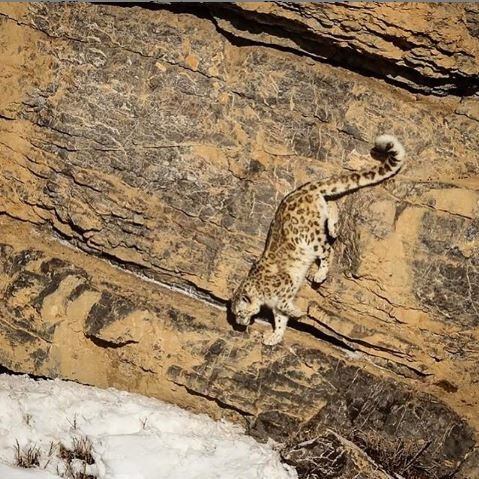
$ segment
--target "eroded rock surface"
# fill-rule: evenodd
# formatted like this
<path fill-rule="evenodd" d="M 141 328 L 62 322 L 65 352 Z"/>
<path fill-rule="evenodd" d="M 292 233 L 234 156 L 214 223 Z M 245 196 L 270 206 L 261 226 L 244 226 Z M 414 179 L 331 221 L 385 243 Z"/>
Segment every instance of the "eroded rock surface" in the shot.
<path fill-rule="evenodd" d="M 478 458 L 473 449 L 479 427 L 479 302 L 479 220 L 477 60 L 477 8 L 471 5 L 298 5 L 275 3 L 144 8 L 96 5 L 1 4 L 0 9 L 0 82 L 0 226 L 1 260 L 0 364 L 10 369 L 135 390 L 216 415 L 229 414 L 259 436 L 306 443 L 326 451 L 349 450 L 339 477 L 353 477 L 360 464 L 373 460 L 387 474 L 394 465 L 408 477 L 449 477 L 458 469 L 473 470 Z M 307 180 L 370 164 L 369 150 L 375 134 L 392 131 L 405 143 L 409 164 L 395 179 L 340 199 L 341 228 L 330 278 L 316 291 L 305 284 L 299 302 L 308 309 L 309 319 L 288 329 L 284 347 L 262 348 L 256 324 L 249 336 L 233 330 L 226 317 L 228 296 L 262 249 L 272 215 L 282 196 Z M 387 452 L 399 447 L 409 452 L 386 465 Z M 376 66 L 378 74 L 371 78 L 363 74 Z M 457 19 L 456 30 L 446 16 Z"/>
<path fill-rule="evenodd" d="M 352 477 L 359 472 L 370 478 L 364 465 L 375 464 L 364 451 L 383 462 L 375 467 L 391 473 L 409 467 L 411 474 L 428 470 L 434 478 L 454 471 L 474 445 L 474 431 L 459 415 L 433 397 L 367 367 L 359 355 L 333 347 L 326 341 L 317 341 L 292 331 L 285 345 L 272 348 L 261 345 L 259 332 L 248 334 L 234 331 L 224 319 L 225 310 L 199 302 L 197 298 L 163 288 L 51 240 L 38 242 L 42 237 L 36 229 L 4 218 L 0 224 L 2 231 L 0 285 L 2 291 L 0 329 L 0 363 L 15 371 L 27 371 L 50 377 L 65 377 L 86 383 L 123 388 L 165 398 L 217 416 L 224 415 L 241 422 L 251 434 L 263 440 L 270 438 L 293 445 L 284 457 L 308 471 L 308 457 L 322 457 L 321 470 L 331 470 L 335 477 Z M 386 452 L 393 458 L 405 444 L 403 463 L 385 463 Z"/>
<path fill-rule="evenodd" d="M 318 5 L 313 3 L 265 2 L 249 2 L 234 4 L 209 4 L 208 8 L 218 23 L 219 28 L 238 40 L 248 41 L 292 50 L 353 69 L 411 90 L 443 95 L 449 93 L 462 95 L 477 92 L 479 85 L 479 49 L 478 6 L 473 4 L 452 5 L 411 3 L 398 6 L 382 3 L 370 3 L 358 5 L 351 3 Z"/>

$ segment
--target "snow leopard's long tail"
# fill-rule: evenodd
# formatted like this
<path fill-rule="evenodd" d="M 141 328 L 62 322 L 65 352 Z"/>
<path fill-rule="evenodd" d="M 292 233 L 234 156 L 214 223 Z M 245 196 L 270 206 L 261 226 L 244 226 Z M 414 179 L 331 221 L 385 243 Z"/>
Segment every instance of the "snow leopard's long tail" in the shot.
<path fill-rule="evenodd" d="M 334 176 L 326 179 L 310 183 L 308 190 L 318 192 L 324 196 L 335 196 L 367 186 L 376 184 L 398 173 L 404 163 L 405 151 L 403 146 L 395 136 L 386 134 L 376 137 L 375 142 L 374 151 L 386 156 L 385 162 L 373 168 L 361 170 L 357 172 Z"/>

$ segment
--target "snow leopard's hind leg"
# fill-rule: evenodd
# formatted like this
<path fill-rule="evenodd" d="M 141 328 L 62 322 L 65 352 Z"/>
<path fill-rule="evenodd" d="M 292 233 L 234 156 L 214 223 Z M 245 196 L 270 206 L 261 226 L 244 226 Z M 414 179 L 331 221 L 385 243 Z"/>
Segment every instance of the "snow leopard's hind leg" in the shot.
<path fill-rule="evenodd" d="M 338 229 L 337 225 L 339 218 L 338 209 L 336 203 L 332 201 L 327 202 L 328 208 L 328 218 L 326 223 L 329 235 L 332 239 L 336 239 L 338 235 Z"/>
<path fill-rule="evenodd" d="M 319 284 L 325 281 L 328 272 L 332 261 L 333 255 L 333 251 L 331 246 L 329 243 L 325 243 L 322 250 L 319 255 L 318 253 L 317 261 L 319 261 L 319 265 L 315 272 L 311 274 L 308 274 L 308 278 L 314 283 Z"/>

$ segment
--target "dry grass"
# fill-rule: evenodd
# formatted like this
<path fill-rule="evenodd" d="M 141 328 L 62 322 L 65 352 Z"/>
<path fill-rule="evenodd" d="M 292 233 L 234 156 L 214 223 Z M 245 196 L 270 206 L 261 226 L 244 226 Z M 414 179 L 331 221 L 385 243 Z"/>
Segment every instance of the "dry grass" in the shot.
<path fill-rule="evenodd" d="M 81 438 L 74 437 L 72 443 L 72 448 L 68 448 L 63 444 L 59 444 L 58 456 L 65 462 L 65 471 L 60 475 L 66 479 L 95 479 L 95 476 L 86 473 L 87 465 L 95 464 L 92 453 L 92 442 L 86 437 L 79 437 Z M 80 461 L 80 468 L 79 470 L 78 461 Z"/>
<path fill-rule="evenodd" d="M 365 431 L 361 430 L 354 430 L 348 439 L 362 451 L 384 471 L 394 478 L 413 479 L 438 479 L 437 475 L 422 465 L 423 454 L 427 451 L 431 444 L 430 442 L 420 443 L 413 439 L 395 438 L 374 430 Z M 348 466 L 348 454 L 343 445 L 334 434 L 322 433 L 318 435 L 317 431 L 304 429 L 298 432 L 280 451 L 283 460 L 297 468 L 299 479 L 334 479 L 342 476 Z"/>
<path fill-rule="evenodd" d="M 32 445 L 21 448 L 17 440 L 16 442 L 15 451 L 15 462 L 18 467 L 25 468 L 32 468 L 40 466 L 40 460 L 41 454 L 40 449 L 36 446 Z"/>
<path fill-rule="evenodd" d="M 86 437 L 82 437 L 78 438 L 73 438 L 72 444 L 72 448 L 68 448 L 62 444 L 59 445 L 59 457 L 63 459 L 65 462 L 70 463 L 75 459 L 77 459 L 89 465 L 93 464 L 94 460 L 92 454 L 92 445 L 90 440 Z"/>
<path fill-rule="evenodd" d="M 87 473 L 86 470 L 86 464 L 83 464 L 83 466 L 81 470 L 75 469 L 72 463 L 68 463 L 67 462 L 65 471 L 60 474 L 59 472 L 59 474 L 62 478 L 67 479 L 97 479 L 96 476 Z"/>
<path fill-rule="evenodd" d="M 94 459 L 92 453 L 92 442 L 86 437 L 74 437 L 70 448 L 61 443 L 51 443 L 42 468 L 45 469 L 55 455 L 62 460 L 63 464 L 57 465 L 57 475 L 65 479 L 97 479 L 94 475 L 87 473 L 88 466 L 94 464 Z M 17 440 L 15 448 L 15 459 L 17 467 L 28 468 L 40 467 L 41 452 L 39 448 L 35 446 L 30 446 L 21 448 Z"/>
<path fill-rule="evenodd" d="M 382 466 L 384 470 L 391 474 L 398 474 L 406 479 L 431 479 L 431 477 L 424 468 L 420 465 L 420 458 L 430 445 L 430 441 L 420 445 L 416 440 L 411 439 L 395 438 L 381 434 L 375 431 L 355 431 L 352 440 L 374 460 L 378 464 Z"/>

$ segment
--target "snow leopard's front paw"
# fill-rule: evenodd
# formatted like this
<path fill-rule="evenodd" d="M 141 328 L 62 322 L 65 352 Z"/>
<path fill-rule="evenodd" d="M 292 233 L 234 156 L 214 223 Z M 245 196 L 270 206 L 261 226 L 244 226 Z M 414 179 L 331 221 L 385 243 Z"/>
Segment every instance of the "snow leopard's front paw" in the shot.
<path fill-rule="evenodd" d="M 282 341 L 283 337 L 283 333 L 277 331 L 273 331 L 275 332 L 269 334 L 265 334 L 263 337 L 262 343 L 267 346 L 273 346 L 278 344 Z"/>
<path fill-rule="evenodd" d="M 316 284 L 320 284 L 325 281 L 329 269 L 327 265 L 321 265 L 314 273 L 312 272 L 308 274 L 308 279 L 312 282 Z"/>
<path fill-rule="evenodd" d="M 307 274 L 306 277 L 308 281 L 313 282 L 314 282 L 314 280 L 316 273 L 317 270 L 312 268 L 311 269 Z"/>

